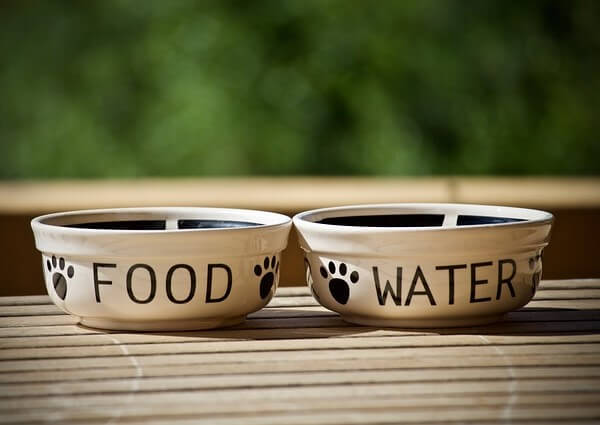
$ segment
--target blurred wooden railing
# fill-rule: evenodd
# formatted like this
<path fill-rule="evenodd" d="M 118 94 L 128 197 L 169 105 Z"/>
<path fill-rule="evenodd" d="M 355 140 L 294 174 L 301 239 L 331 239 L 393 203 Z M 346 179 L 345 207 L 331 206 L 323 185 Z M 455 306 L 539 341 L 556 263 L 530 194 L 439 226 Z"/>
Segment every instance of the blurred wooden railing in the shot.
<path fill-rule="evenodd" d="M 34 216 L 49 212 L 80 209 L 137 206 L 219 206 L 270 210 L 290 215 L 308 209 L 338 205 L 393 202 L 452 202 L 506 205 L 545 209 L 557 216 L 551 243 L 545 254 L 544 279 L 600 277 L 599 244 L 600 238 L 600 178 L 470 178 L 460 177 L 438 178 L 337 178 L 215 178 L 193 179 L 149 179 L 129 180 L 4 182 L 0 183 L 0 230 L 2 237 L 0 248 L 0 295 L 44 294 L 40 257 L 34 246 L 29 221 Z M 288 249 L 283 254 L 281 282 L 285 285 L 304 285 L 302 257 L 293 230 Z"/>

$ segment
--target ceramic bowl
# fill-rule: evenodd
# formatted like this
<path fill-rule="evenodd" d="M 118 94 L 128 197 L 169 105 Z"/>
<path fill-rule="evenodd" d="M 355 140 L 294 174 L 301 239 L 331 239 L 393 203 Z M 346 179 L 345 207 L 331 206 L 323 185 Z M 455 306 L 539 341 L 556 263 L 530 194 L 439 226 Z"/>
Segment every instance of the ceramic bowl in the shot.
<path fill-rule="evenodd" d="M 451 327 L 483 324 L 497 321 L 506 313 L 525 305 L 534 295 L 542 273 L 542 251 L 548 243 L 553 217 L 550 213 L 536 210 L 506 207 L 456 204 L 388 204 L 341 207 L 315 210 L 298 214 L 293 218 L 305 256 L 307 282 L 316 300 L 325 307 L 339 313 L 345 321 L 372 326 L 409 327 Z"/>
<path fill-rule="evenodd" d="M 128 208 L 69 212 L 46 215 L 33 219 L 31 223 L 37 248 L 41 252 L 47 290 L 53 302 L 65 312 L 79 317 L 82 325 L 107 329 L 132 330 L 179 330 L 211 328 L 232 325 L 243 321 L 246 315 L 263 307 L 269 301 L 278 285 L 281 252 L 286 246 L 291 223 L 290 218 L 276 213 L 247 210 L 208 208 Z"/>

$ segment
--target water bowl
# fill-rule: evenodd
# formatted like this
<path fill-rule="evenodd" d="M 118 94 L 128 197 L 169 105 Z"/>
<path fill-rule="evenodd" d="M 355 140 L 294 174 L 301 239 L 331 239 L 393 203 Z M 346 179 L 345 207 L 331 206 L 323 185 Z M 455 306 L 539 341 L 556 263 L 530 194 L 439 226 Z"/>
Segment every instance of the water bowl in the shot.
<path fill-rule="evenodd" d="M 307 282 L 315 299 L 323 306 L 338 313 L 348 322 L 372 326 L 420 328 L 452 327 L 478 325 L 498 321 L 508 312 L 524 306 L 535 294 L 542 272 L 542 251 L 548 244 L 553 217 L 550 213 L 537 210 L 507 207 L 459 204 L 386 204 L 350 206 L 313 210 L 296 215 L 293 220 L 304 252 Z"/>

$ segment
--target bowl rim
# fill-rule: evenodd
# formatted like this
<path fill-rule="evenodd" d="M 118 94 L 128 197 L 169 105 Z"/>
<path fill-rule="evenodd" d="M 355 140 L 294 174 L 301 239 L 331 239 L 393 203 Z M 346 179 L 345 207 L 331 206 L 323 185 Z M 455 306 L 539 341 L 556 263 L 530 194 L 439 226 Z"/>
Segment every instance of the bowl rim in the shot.
<path fill-rule="evenodd" d="M 383 203 L 379 204 L 357 204 L 314 209 L 295 214 L 292 219 L 295 226 L 309 228 L 315 231 L 322 230 L 329 230 L 339 232 L 363 232 L 367 233 L 374 232 L 434 232 L 467 231 L 471 229 L 514 227 L 521 227 L 535 225 L 551 224 L 554 220 L 553 214 L 542 210 L 508 206 L 460 203 Z M 387 209 L 398 212 L 403 211 L 415 214 L 437 213 L 446 215 L 453 210 L 468 209 L 479 212 L 479 216 L 486 212 L 490 213 L 494 211 L 496 216 L 508 218 L 510 211 L 522 216 L 527 215 L 532 216 L 521 221 L 454 226 L 425 226 L 411 227 L 391 226 L 387 227 L 344 225 L 324 223 L 319 223 L 309 218 L 316 216 L 320 219 L 354 215 L 358 212 L 366 212 L 378 209 Z M 467 212 L 454 212 L 457 216 L 462 214 L 471 215 Z M 361 214 L 366 216 L 375 214 Z"/>
<path fill-rule="evenodd" d="M 286 215 L 274 212 L 259 210 L 221 207 L 165 206 L 155 206 L 151 207 L 136 207 L 89 209 L 58 212 L 37 216 L 30 221 L 33 230 L 56 232 L 73 235 L 139 235 L 184 234 L 200 232 L 212 234 L 220 232 L 261 231 L 291 224 L 292 219 Z M 78 221 L 68 222 L 77 217 L 87 217 L 113 215 L 138 215 L 168 221 L 168 215 L 177 220 L 185 218 L 179 215 L 185 213 L 191 214 L 195 212 L 199 214 L 216 215 L 220 214 L 229 217 L 204 217 L 208 219 L 235 220 L 254 220 L 253 223 L 259 221 L 256 225 L 233 227 L 205 228 L 197 228 L 183 229 L 177 228 L 136 230 L 132 229 L 102 229 L 78 227 L 69 227 L 65 224 L 74 224 Z M 59 221 L 66 219 L 67 223 L 47 223 L 54 220 Z M 189 219 L 200 218 L 190 216 Z M 137 217 L 129 220 L 141 219 Z M 165 217 L 159 219 L 161 214 Z M 235 214 L 240 216 L 235 218 Z"/>

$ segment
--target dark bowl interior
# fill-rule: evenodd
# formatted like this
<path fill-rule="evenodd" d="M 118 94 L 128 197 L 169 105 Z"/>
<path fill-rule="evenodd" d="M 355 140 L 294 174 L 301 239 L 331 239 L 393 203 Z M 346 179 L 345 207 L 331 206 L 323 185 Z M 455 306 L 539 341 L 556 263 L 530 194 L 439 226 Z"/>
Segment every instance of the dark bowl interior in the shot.
<path fill-rule="evenodd" d="M 445 214 L 378 214 L 376 215 L 342 216 L 334 217 L 329 217 L 316 221 L 316 223 L 333 225 L 367 227 L 440 227 L 443 225 Z M 523 219 L 502 217 L 471 215 L 458 215 L 456 225 L 461 226 L 508 223 L 526 221 Z"/>
<path fill-rule="evenodd" d="M 123 230 L 166 230 L 166 220 L 121 220 L 119 221 L 101 221 L 78 223 L 63 225 L 66 227 L 86 229 Z M 235 228 L 259 226 L 262 224 L 252 222 L 214 219 L 181 219 L 177 221 L 177 229 L 206 229 Z"/>

